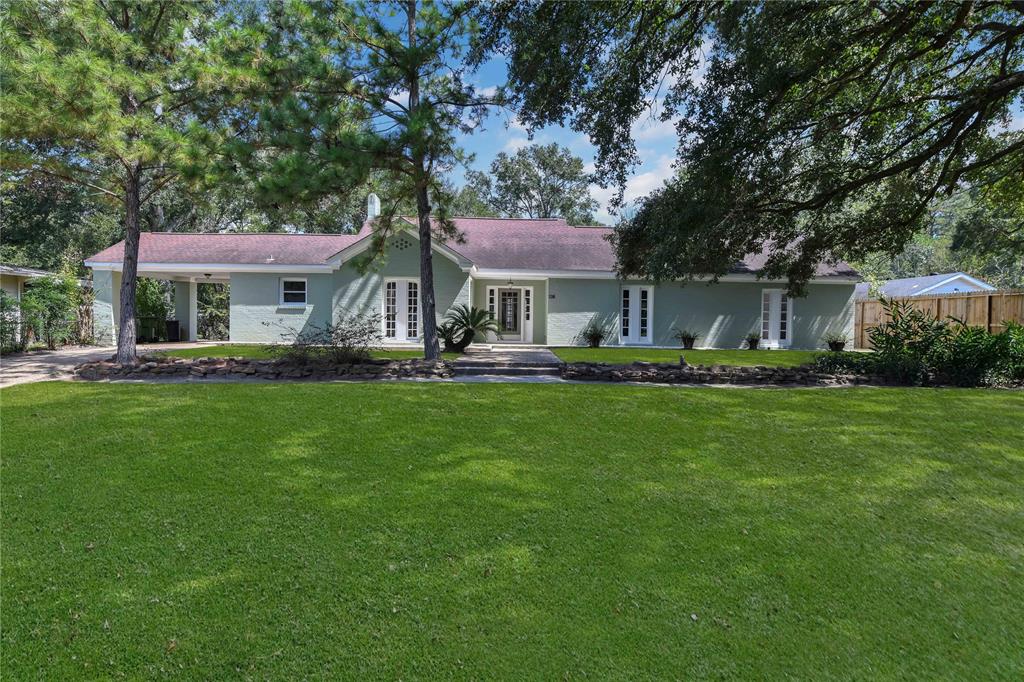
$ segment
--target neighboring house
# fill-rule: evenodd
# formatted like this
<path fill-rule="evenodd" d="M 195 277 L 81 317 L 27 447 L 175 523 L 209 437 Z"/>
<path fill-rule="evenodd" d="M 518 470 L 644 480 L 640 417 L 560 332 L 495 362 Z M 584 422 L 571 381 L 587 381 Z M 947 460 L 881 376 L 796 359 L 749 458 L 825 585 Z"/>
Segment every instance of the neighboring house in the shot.
<path fill-rule="evenodd" d="M 988 283 L 962 272 L 951 272 L 953 273 L 933 274 L 925 276 L 890 280 L 881 284 L 879 288 L 879 295 L 886 298 L 894 298 L 944 294 L 989 291 L 993 291 L 997 289 Z M 865 282 L 857 285 L 856 293 L 858 299 L 872 298 L 869 294 L 869 284 Z"/>
<path fill-rule="evenodd" d="M 21 297 L 24 292 L 26 283 L 34 279 L 52 275 L 53 273 L 43 270 L 18 266 L 9 265 L 0 263 L 0 288 L 7 294 L 20 301 Z"/>
<path fill-rule="evenodd" d="M 848 265 L 820 266 L 802 299 L 786 297 L 784 281 L 759 281 L 755 274 L 765 259 L 760 255 L 748 258 L 717 284 L 619 280 L 614 273 L 615 259 L 607 228 L 577 228 L 557 219 L 454 218 L 464 242 L 434 243 L 433 267 L 438 318 L 461 303 L 489 310 L 503 327 L 502 342 L 557 346 L 581 344 L 581 332 L 592 322 L 608 330 L 608 345 L 678 346 L 674 329 L 691 329 L 700 335 L 697 346 L 739 348 L 748 333 L 760 332 L 764 347 L 821 347 L 821 337 L 828 332 L 853 334 L 854 287 L 860 276 Z M 361 275 L 353 263 L 371 244 L 369 226 L 352 235 L 256 233 L 216 234 L 142 233 L 139 248 L 138 275 L 174 281 L 176 315 L 190 340 L 197 338 L 196 286 L 204 282 L 230 282 L 230 341 L 245 343 L 279 343 L 283 329 L 301 330 L 355 313 L 379 313 L 387 345 L 420 344 L 419 248 L 414 219 L 405 219 L 409 229 L 388 239 L 385 262 Z M 115 338 L 123 252 L 123 241 L 89 258 L 85 264 L 94 270 L 96 336 L 101 341 Z"/>

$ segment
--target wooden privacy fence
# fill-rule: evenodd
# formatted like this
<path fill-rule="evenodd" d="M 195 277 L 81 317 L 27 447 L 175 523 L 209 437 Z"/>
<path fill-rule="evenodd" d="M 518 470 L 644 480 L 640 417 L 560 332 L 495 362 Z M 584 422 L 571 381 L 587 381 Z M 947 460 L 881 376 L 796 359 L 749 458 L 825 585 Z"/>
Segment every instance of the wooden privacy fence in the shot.
<path fill-rule="evenodd" d="M 897 300 L 910 302 L 913 306 L 942 320 L 953 317 L 963 320 L 968 325 L 986 328 L 992 333 L 1000 333 L 1005 327 L 1005 322 L 1012 321 L 1024 324 L 1024 291 L 1009 291 L 959 293 L 903 298 Z M 878 299 L 856 300 L 854 337 L 855 347 L 867 349 L 872 347 L 868 335 L 868 330 L 884 321 L 887 317 Z"/>

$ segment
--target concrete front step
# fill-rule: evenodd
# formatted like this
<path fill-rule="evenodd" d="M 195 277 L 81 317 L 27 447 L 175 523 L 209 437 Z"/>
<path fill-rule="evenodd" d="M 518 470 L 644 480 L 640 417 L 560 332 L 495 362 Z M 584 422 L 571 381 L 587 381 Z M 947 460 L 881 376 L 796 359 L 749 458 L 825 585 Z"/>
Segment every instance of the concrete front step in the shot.
<path fill-rule="evenodd" d="M 455 368 L 455 376 L 560 376 L 560 369 L 558 365 L 517 365 L 513 366 L 496 364 L 456 363 Z"/>

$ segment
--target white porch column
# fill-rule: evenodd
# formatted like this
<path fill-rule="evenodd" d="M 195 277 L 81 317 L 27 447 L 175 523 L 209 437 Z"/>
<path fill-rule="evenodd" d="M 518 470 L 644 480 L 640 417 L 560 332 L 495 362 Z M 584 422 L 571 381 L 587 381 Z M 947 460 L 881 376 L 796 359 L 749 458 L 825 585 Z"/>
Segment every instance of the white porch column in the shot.
<path fill-rule="evenodd" d="M 193 342 L 198 341 L 198 316 L 197 293 L 197 283 L 191 280 L 188 284 L 188 301 L 189 316 L 188 331 L 188 341 Z"/>

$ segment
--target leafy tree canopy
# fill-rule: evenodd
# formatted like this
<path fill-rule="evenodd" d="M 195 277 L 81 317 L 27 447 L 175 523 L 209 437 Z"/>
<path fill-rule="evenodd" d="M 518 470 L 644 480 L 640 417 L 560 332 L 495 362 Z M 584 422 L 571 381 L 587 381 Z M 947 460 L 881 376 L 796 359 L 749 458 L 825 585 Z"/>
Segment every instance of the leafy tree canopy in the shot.
<path fill-rule="evenodd" d="M 238 168 L 251 180 L 261 204 L 309 204 L 325 197 L 352 194 L 377 172 L 389 182 L 390 192 L 381 193 L 382 214 L 375 222 L 374 245 L 363 265 L 383 252 L 384 240 L 401 225 L 393 220 L 411 201 L 417 214 L 420 249 L 422 328 L 426 358 L 439 358 L 433 285 L 431 240 L 459 238 L 449 217 L 453 196 L 441 178 L 466 157 L 454 141 L 456 131 L 470 132 L 497 98 L 480 94 L 464 77 L 462 55 L 474 29 L 465 3 L 407 1 L 399 2 L 292 2 L 255 7 L 247 23 L 260 34 L 260 82 L 266 84 L 264 95 L 254 101 L 252 135 L 241 136 L 227 145 L 229 171 Z"/>
<path fill-rule="evenodd" d="M 597 148 L 596 177 L 622 186 L 638 156 L 629 129 L 658 100 L 663 120 L 676 121 L 679 175 L 641 204 L 636 216 L 616 229 L 615 241 L 621 273 L 662 279 L 721 275 L 747 252 L 768 251 L 765 276 L 785 276 L 797 292 L 820 261 L 859 258 L 878 250 L 896 254 L 922 228 L 934 199 L 968 185 L 981 188 L 996 183 L 1024 165 L 1024 132 L 1007 132 L 1012 104 L 1021 102 L 1024 91 L 1024 5 L 1018 2 L 913 3 L 909 2 L 607 3 L 522 2 L 507 0 L 480 13 L 486 29 L 476 51 L 478 60 L 494 49 L 510 57 L 510 88 L 523 121 L 532 126 L 566 122 L 589 135 Z"/>
<path fill-rule="evenodd" d="M 125 240 L 118 331 L 118 361 L 131 363 L 135 358 L 135 295 L 141 210 L 164 188 L 180 179 L 187 167 L 194 179 L 206 157 L 196 153 L 196 142 L 211 128 L 234 128 L 231 112 L 248 75 L 231 57 L 250 53 L 244 34 L 226 30 L 215 4 L 208 2 L 101 0 L 37 1 L 0 4 L 0 78 L 4 83 L 0 104 L 4 128 L 2 147 L 4 169 L 23 178 L 43 175 L 81 185 L 121 207 Z"/>
<path fill-rule="evenodd" d="M 501 151 L 492 162 L 489 173 L 471 171 L 467 173 L 467 184 L 490 208 L 491 212 L 508 217 L 549 218 L 562 216 L 571 224 L 594 224 L 593 213 L 599 205 L 589 194 L 589 175 L 585 173 L 582 159 L 572 154 L 570 150 L 554 143 L 546 145 L 534 144 L 520 149 L 511 155 Z"/>

